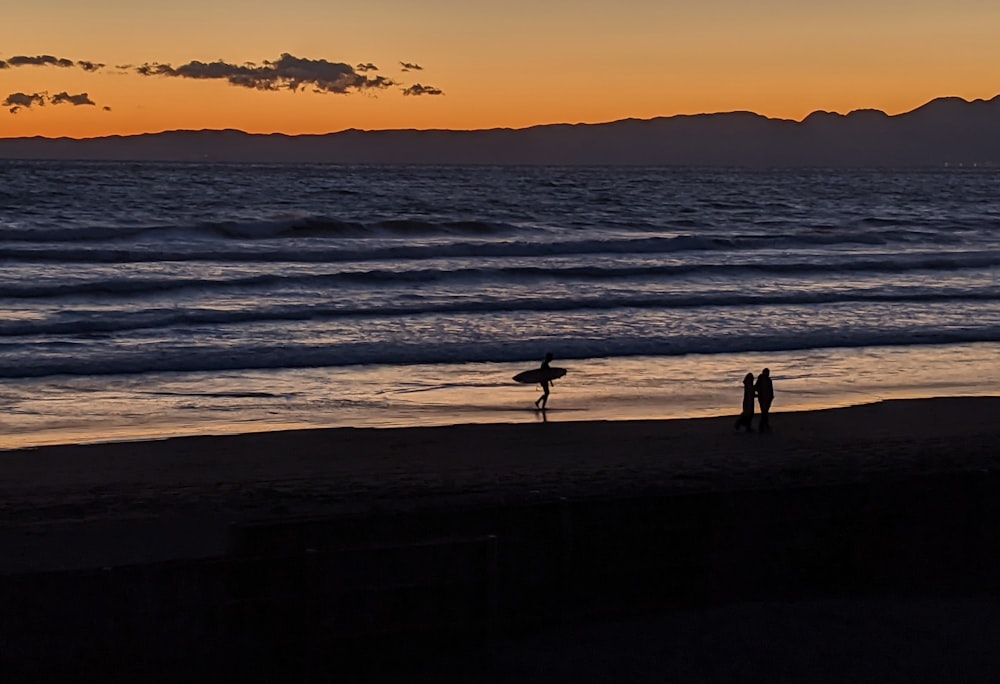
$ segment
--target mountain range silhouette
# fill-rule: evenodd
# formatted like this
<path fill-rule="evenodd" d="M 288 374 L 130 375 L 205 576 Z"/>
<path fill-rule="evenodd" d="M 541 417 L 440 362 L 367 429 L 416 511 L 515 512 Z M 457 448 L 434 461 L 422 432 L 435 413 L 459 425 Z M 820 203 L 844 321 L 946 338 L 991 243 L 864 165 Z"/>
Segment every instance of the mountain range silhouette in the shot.
<path fill-rule="evenodd" d="M 352 164 L 627 165 L 721 166 L 728 167 L 1000 167 L 1000 95 L 988 100 L 969 101 L 955 97 L 935 99 L 912 111 L 895 115 L 865 108 L 845 115 L 818 111 L 799 121 L 769 118 L 747 111 L 623 120 L 597 124 L 550 124 L 521 129 L 344 131 L 319 135 L 249 134 L 235 130 L 169 131 L 161 133 L 81 139 L 29 137 L 0 139 L 0 159 L 268 162 L 306 162 Z"/>

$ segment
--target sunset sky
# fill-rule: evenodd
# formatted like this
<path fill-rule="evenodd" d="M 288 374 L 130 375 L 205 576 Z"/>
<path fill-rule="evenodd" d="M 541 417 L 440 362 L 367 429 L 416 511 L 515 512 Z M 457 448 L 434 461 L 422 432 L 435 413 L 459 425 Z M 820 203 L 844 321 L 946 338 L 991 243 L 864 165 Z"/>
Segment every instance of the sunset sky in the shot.
<path fill-rule="evenodd" d="M 618 0 L 509 0 L 501 4 L 452 0 L 337 2 L 329 0 L 139 3 L 132 0 L 52 0 L 44 3 L 14 3 L 4 8 L 0 45 L 0 138 L 32 135 L 86 137 L 180 129 L 239 129 L 250 132 L 319 133 L 348 129 L 524 127 L 544 123 L 585 122 L 739 110 L 799 120 L 816 109 L 845 113 L 858 108 L 879 108 L 892 114 L 908 111 L 936 97 L 990 98 L 1000 93 L 1000 1 L 841 0 L 822 5 L 794 0 Z"/>

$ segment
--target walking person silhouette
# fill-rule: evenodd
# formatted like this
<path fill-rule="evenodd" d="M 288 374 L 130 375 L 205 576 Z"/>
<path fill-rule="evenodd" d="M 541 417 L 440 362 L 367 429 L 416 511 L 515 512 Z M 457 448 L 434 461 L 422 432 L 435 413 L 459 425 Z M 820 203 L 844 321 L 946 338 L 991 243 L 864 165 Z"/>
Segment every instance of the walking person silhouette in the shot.
<path fill-rule="evenodd" d="M 744 389 L 741 415 L 736 419 L 735 428 L 737 430 L 744 426 L 747 432 L 754 432 L 752 424 L 754 414 L 755 394 L 755 388 L 754 377 L 752 373 L 747 373 L 743 380 L 743 385 Z"/>
<path fill-rule="evenodd" d="M 544 411 L 546 407 L 547 402 L 550 392 L 550 380 L 544 378 L 540 383 L 543 393 L 535 402 L 536 408 L 539 408 Z M 550 363 L 553 359 L 553 353 L 547 353 L 543 362 L 541 363 L 540 368 L 546 370 L 550 368 Z"/>
<path fill-rule="evenodd" d="M 773 384 L 770 375 L 769 368 L 764 368 L 761 372 L 757 379 L 755 387 L 757 398 L 760 406 L 761 416 L 758 428 L 760 432 L 770 432 L 769 413 L 774 396 Z"/>

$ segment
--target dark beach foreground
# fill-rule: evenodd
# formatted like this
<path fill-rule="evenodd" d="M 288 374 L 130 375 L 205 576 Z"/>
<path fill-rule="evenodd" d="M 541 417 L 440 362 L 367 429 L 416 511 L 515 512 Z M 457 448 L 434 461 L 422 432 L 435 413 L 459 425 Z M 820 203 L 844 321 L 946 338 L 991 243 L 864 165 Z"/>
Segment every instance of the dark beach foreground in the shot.
<path fill-rule="evenodd" d="M 0 664 L 4 681 L 406 681 L 688 681 L 807 680 L 939 681 L 957 676 L 985 681 L 1000 670 L 995 644 L 1000 635 L 1000 397 L 890 401 L 842 409 L 774 414 L 772 434 L 735 433 L 732 418 L 304 431 L 41 448 L 0 453 L 0 601 Z"/>

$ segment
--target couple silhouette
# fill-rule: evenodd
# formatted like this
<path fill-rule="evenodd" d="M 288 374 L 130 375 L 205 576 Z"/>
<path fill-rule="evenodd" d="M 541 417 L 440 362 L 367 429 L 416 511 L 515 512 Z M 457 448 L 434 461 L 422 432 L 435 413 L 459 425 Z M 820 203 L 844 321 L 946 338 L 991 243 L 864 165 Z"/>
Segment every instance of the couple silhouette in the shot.
<path fill-rule="evenodd" d="M 752 373 L 747 373 L 743 381 L 744 389 L 742 411 L 736 422 L 735 427 L 738 431 L 743 426 L 747 432 L 754 432 L 753 424 L 755 397 L 760 407 L 761 416 L 758 426 L 759 432 L 770 432 L 769 413 L 774 395 L 774 391 L 769 369 L 764 367 L 756 381 Z"/>

